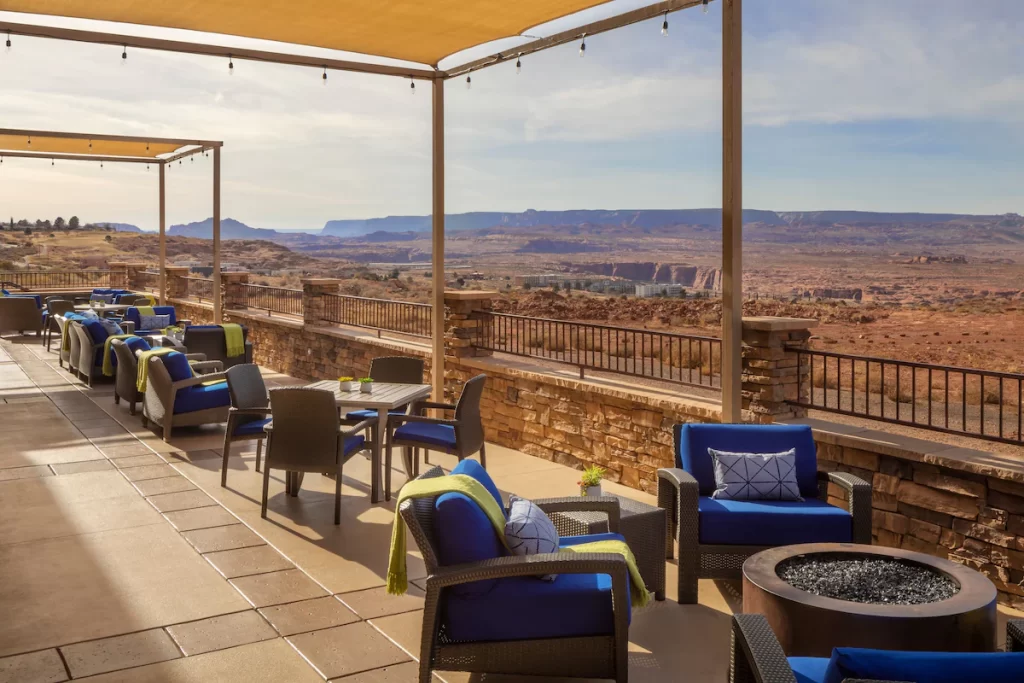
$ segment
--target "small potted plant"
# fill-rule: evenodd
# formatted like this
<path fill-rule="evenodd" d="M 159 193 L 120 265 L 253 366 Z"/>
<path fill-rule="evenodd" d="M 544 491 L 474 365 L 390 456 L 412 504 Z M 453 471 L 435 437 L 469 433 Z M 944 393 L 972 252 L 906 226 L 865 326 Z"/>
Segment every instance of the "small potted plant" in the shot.
<path fill-rule="evenodd" d="M 359 388 L 359 384 L 354 377 L 344 376 L 339 378 L 339 384 L 340 390 L 344 392 L 355 391 Z"/>
<path fill-rule="evenodd" d="M 373 379 L 369 377 L 365 377 L 358 380 L 360 392 L 369 394 L 372 393 Z"/>
<path fill-rule="evenodd" d="M 164 334 L 169 337 L 173 340 L 177 342 L 181 342 L 183 340 L 184 330 L 181 326 L 173 325 L 164 329 Z"/>
<path fill-rule="evenodd" d="M 579 482 L 581 495 L 585 497 L 593 497 L 602 495 L 601 483 L 606 469 L 597 465 L 592 465 L 584 468 L 583 473 Z"/>

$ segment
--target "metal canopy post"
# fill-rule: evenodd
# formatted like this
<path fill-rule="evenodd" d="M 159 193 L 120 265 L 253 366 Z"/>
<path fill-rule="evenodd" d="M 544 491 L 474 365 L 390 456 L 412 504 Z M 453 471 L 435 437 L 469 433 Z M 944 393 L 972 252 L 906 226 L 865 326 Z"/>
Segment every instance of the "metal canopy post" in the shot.
<path fill-rule="evenodd" d="M 213 246 L 213 276 L 214 324 L 222 323 L 221 258 L 220 242 L 221 212 L 221 148 L 216 146 L 213 150 L 213 224 L 212 228 Z"/>
<path fill-rule="evenodd" d="M 722 77 L 723 99 L 722 165 L 723 171 L 722 238 L 723 294 L 722 338 L 722 422 L 734 423 L 741 421 L 742 413 L 741 349 L 742 333 L 742 141 L 742 0 L 723 0 L 722 32 L 723 36 Z"/>
<path fill-rule="evenodd" d="M 158 163 L 159 179 L 159 296 L 159 300 L 162 305 L 167 305 L 166 276 L 166 202 L 165 177 L 165 163 Z"/>
<path fill-rule="evenodd" d="M 445 278 L 444 273 L 445 213 L 444 190 L 445 151 L 444 146 L 444 94 L 445 80 L 439 76 L 433 81 L 432 94 L 432 159 L 433 163 L 432 184 L 433 195 L 432 210 L 432 367 L 433 401 L 444 402 L 444 335 L 445 331 L 444 298 Z"/>

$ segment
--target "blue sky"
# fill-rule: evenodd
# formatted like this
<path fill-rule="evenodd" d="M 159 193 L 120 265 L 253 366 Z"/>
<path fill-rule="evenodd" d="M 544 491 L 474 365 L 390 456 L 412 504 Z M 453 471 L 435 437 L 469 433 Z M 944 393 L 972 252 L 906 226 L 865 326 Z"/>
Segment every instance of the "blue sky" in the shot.
<path fill-rule="evenodd" d="M 1016 0 L 774 0 L 747 0 L 745 11 L 745 206 L 783 210 L 850 209 L 897 211 L 1024 212 L 1024 4 Z M 414 97 L 402 80 L 333 72 L 324 87 L 316 70 L 238 62 L 232 77 L 221 60 L 132 50 L 123 66 L 119 48 L 16 38 L 12 52 L 0 55 L 3 126 L 224 139 L 224 213 L 258 227 L 317 229 L 330 219 L 430 212 L 429 91 L 423 84 Z M 458 80 L 447 84 L 448 211 L 595 208 L 686 208 L 720 205 L 720 13 L 715 2 L 707 16 L 694 9 L 671 16 L 669 37 L 660 36 L 660 19 L 588 39 L 587 57 L 580 59 L 571 45 L 526 58 L 519 76 L 510 63 L 474 74 L 472 91 Z M 28 217 L 61 215 L 156 226 L 156 173 L 142 168 L 8 160 L 0 169 L 0 212 Z M 202 219 L 211 213 L 208 160 L 196 160 L 169 173 L 169 219 L 174 222 Z"/>

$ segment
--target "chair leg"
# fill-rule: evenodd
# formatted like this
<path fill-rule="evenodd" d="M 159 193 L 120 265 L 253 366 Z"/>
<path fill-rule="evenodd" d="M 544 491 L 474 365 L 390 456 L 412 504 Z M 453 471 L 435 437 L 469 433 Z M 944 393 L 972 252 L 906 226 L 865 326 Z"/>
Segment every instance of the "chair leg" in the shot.
<path fill-rule="evenodd" d="M 267 518 L 268 489 L 269 487 L 269 468 L 265 468 L 263 474 L 262 500 L 261 511 L 261 518 Z"/>
<path fill-rule="evenodd" d="M 482 443 L 480 449 L 479 454 L 481 465 L 486 470 L 486 463 L 485 444 Z"/>
<path fill-rule="evenodd" d="M 257 439 L 257 443 L 256 464 L 255 466 L 256 472 L 260 472 L 262 451 L 263 439 Z"/>
<path fill-rule="evenodd" d="M 343 465 L 339 463 L 337 470 L 335 492 L 335 499 L 334 522 L 335 525 L 340 525 L 341 511 L 341 494 L 343 474 Z"/>
<path fill-rule="evenodd" d="M 226 432 L 223 450 L 221 482 L 221 486 L 226 488 L 226 479 L 227 475 L 230 451 L 230 439 L 228 434 Z"/>
<path fill-rule="evenodd" d="M 132 416 L 136 415 L 136 402 L 134 401 L 130 401 L 129 404 L 129 411 Z M 144 425 L 145 427 L 145 423 L 144 421 Z"/>
<path fill-rule="evenodd" d="M 385 453 L 385 459 L 384 466 L 385 470 L 384 477 L 384 493 L 385 501 L 390 501 L 391 495 L 392 463 L 392 450 L 389 445 Z"/>
<path fill-rule="evenodd" d="M 115 389 L 114 398 L 115 405 L 119 405 L 120 403 L 120 397 L 116 391 Z"/>
<path fill-rule="evenodd" d="M 172 428 L 170 415 L 165 414 L 164 418 L 163 435 L 163 440 L 168 443 L 171 436 Z"/>

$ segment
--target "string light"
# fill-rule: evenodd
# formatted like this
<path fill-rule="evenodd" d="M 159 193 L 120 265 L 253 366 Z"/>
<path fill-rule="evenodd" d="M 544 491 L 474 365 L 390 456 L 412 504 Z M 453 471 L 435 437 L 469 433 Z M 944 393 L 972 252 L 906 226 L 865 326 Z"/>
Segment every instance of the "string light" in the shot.
<path fill-rule="evenodd" d="M 325 65 L 324 68 L 322 78 L 322 82 L 324 86 L 326 86 L 328 77 L 327 72 L 327 68 Z"/>
<path fill-rule="evenodd" d="M 123 51 L 121 57 L 122 61 L 121 63 L 123 66 L 126 62 L 127 56 L 126 48 L 126 45 L 123 46 Z"/>
<path fill-rule="evenodd" d="M 702 9 L 704 14 L 707 14 L 709 11 L 709 0 L 702 0 Z"/>
<path fill-rule="evenodd" d="M 517 74 L 521 73 L 522 68 L 521 59 L 521 53 L 517 55 L 516 68 L 516 72 Z"/>
<path fill-rule="evenodd" d="M 105 168 L 104 167 L 103 161 L 101 161 L 100 164 L 101 169 Z"/>
<path fill-rule="evenodd" d="M 54 166 L 55 165 L 54 160 L 55 159 L 51 158 L 51 166 Z"/>
<path fill-rule="evenodd" d="M 410 78 L 410 90 L 412 95 L 415 95 L 415 81 L 411 76 Z"/>
<path fill-rule="evenodd" d="M 150 166 L 149 163 L 146 163 L 146 170 L 148 171 L 150 170 Z"/>
<path fill-rule="evenodd" d="M 581 58 L 585 56 L 586 48 L 585 38 L 586 34 L 584 33 L 581 38 L 581 44 L 579 50 L 579 55 Z"/>
<path fill-rule="evenodd" d="M 669 31 L 668 12 L 665 12 L 661 32 L 662 36 L 667 36 Z"/>
<path fill-rule="evenodd" d="M 233 75 L 234 71 L 233 58 L 231 54 L 229 54 L 229 62 L 228 66 L 229 70 L 229 75 Z"/>
<path fill-rule="evenodd" d="M 5 49 L 6 52 L 10 52 L 12 44 L 10 39 L 11 33 L 9 29 L 7 32 L 6 46 Z"/>
<path fill-rule="evenodd" d="M 32 143 L 30 135 L 27 139 L 27 143 L 30 147 Z"/>
<path fill-rule="evenodd" d="M 466 82 L 466 86 L 467 90 L 471 89 L 472 85 L 472 83 L 471 76 L 467 76 Z"/>

